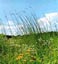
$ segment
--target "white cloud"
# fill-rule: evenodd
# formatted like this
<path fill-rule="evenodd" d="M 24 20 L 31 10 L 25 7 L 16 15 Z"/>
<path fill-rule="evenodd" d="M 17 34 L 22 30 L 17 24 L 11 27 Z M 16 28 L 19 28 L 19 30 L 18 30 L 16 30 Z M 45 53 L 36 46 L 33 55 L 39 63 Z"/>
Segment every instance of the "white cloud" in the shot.
<path fill-rule="evenodd" d="M 58 20 L 57 22 L 58 17 L 58 13 L 51 13 L 49 14 L 45 14 L 45 17 L 38 19 L 38 23 L 40 24 L 41 30 L 43 27 L 45 32 L 45 30 L 50 31 L 56 31 L 56 27 L 58 29 Z M 57 17 L 57 18 L 56 19 L 56 17 Z M 57 30 L 57 31 L 58 31 L 58 30 Z"/>
<path fill-rule="evenodd" d="M 56 13 L 53 13 L 45 14 L 46 17 L 52 17 L 57 15 L 58 13 L 54 12 Z"/>
<path fill-rule="evenodd" d="M 0 35 L 2 33 L 8 35 L 21 35 L 23 31 L 22 28 L 25 27 L 21 24 L 22 25 L 14 25 L 13 21 L 8 21 L 9 24 L 7 25 L 0 25 Z"/>
<path fill-rule="evenodd" d="M 54 12 L 56 13 L 53 13 L 45 14 L 45 16 L 48 20 L 52 20 L 54 17 L 58 15 L 58 13 Z"/>
<path fill-rule="evenodd" d="M 47 31 L 56 31 L 56 28 L 58 32 L 58 20 L 57 22 L 58 17 L 58 13 L 51 13 L 49 14 L 45 14 L 45 17 L 38 19 L 38 22 L 42 31 L 46 32 Z M 5 34 L 8 35 L 22 35 L 22 32 L 24 35 L 23 28 L 25 28 L 22 24 L 20 25 L 15 25 L 13 21 L 11 20 L 8 21 L 9 25 L 10 26 L 6 25 L 0 25 L 0 33 L 7 33 Z M 55 28 L 55 26 L 56 26 L 56 27 Z M 5 29 L 5 32 L 4 31 Z"/>

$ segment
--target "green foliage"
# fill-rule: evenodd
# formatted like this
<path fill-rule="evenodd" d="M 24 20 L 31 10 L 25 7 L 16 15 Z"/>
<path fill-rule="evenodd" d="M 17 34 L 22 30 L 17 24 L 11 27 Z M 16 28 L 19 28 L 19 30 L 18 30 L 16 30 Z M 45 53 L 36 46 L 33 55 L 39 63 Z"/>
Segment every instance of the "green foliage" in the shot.
<path fill-rule="evenodd" d="M 3 35 L 0 35 L 0 63 L 3 64 L 58 64 L 58 34 L 57 36 L 58 33 L 55 33 L 52 32 L 48 33 L 44 33 L 34 34 L 19 36 L 17 36 L 7 39 L 7 37 Z"/>

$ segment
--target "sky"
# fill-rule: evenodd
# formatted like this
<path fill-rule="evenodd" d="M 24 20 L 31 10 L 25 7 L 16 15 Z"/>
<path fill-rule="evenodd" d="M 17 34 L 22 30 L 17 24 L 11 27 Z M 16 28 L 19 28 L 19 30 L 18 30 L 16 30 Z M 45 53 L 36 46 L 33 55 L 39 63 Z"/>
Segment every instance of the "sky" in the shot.
<path fill-rule="evenodd" d="M 22 11 L 26 11 L 28 14 L 26 15 L 31 14 L 31 12 L 36 14 L 38 19 L 45 16 L 45 14 L 58 12 L 58 0 L 0 0 L 0 23 L 3 21 L 4 24 L 7 24 L 7 21 L 10 21 L 10 25 L 12 23 L 11 19 L 9 18 L 11 18 L 10 13 L 12 13 L 16 11 L 16 13 L 17 11 L 20 15 Z M 9 16 L 8 17 L 8 19 L 6 19 L 5 15 Z M 2 20 L 1 21 L 1 19 L 2 19 Z"/>
<path fill-rule="evenodd" d="M 18 11 L 22 11 L 25 10 L 30 13 L 31 11 L 35 13 L 36 13 L 36 14 L 38 18 L 44 16 L 44 14 L 54 12 L 58 12 L 58 0 L 0 0 L 0 17 L 2 17 L 3 19 L 4 14 L 8 14 L 9 12 L 13 12 L 15 9 L 18 13 Z"/>

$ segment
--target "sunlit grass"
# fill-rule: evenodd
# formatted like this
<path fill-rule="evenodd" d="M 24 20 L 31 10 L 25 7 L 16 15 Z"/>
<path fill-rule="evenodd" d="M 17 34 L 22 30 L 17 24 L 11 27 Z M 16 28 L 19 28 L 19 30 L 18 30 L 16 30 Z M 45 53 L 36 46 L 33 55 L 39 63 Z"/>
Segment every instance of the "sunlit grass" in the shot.
<path fill-rule="evenodd" d="M 23 36 L 19 36 L 13 37 L 9 39 L 8 40 L 6 36 L 1 36 L 0 39 L 0 63 L 3 64 L 14 64 L 12 63 L 17 64 L 31 64 L 29 63 L 33 64 L 37 64 L 35 63 L 40 64 L 58 64 L 58 37 L 57 34 L 56 36 L 54 32 L 53 35 L 49 35 L 53 33 L 43 33 L 44 34 L 39 35 L 41 34 L 32 34 Z"/>

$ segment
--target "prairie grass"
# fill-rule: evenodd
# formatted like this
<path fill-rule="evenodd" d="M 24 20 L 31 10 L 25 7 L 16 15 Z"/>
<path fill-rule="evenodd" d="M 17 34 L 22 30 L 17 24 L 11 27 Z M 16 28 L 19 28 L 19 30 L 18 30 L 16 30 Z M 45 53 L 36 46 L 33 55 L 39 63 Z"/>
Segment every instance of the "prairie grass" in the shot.
<path fill-rule="evenodd" d="M 7 39 L 7 37 L 3 35 L 0 35 L 0 64 L 58 64 L 58 33 L 54 33 L 50 32 L 51 33 L 47 32 L 49 33 L 34 34 L 19 36 L 17 36 Z"/>

